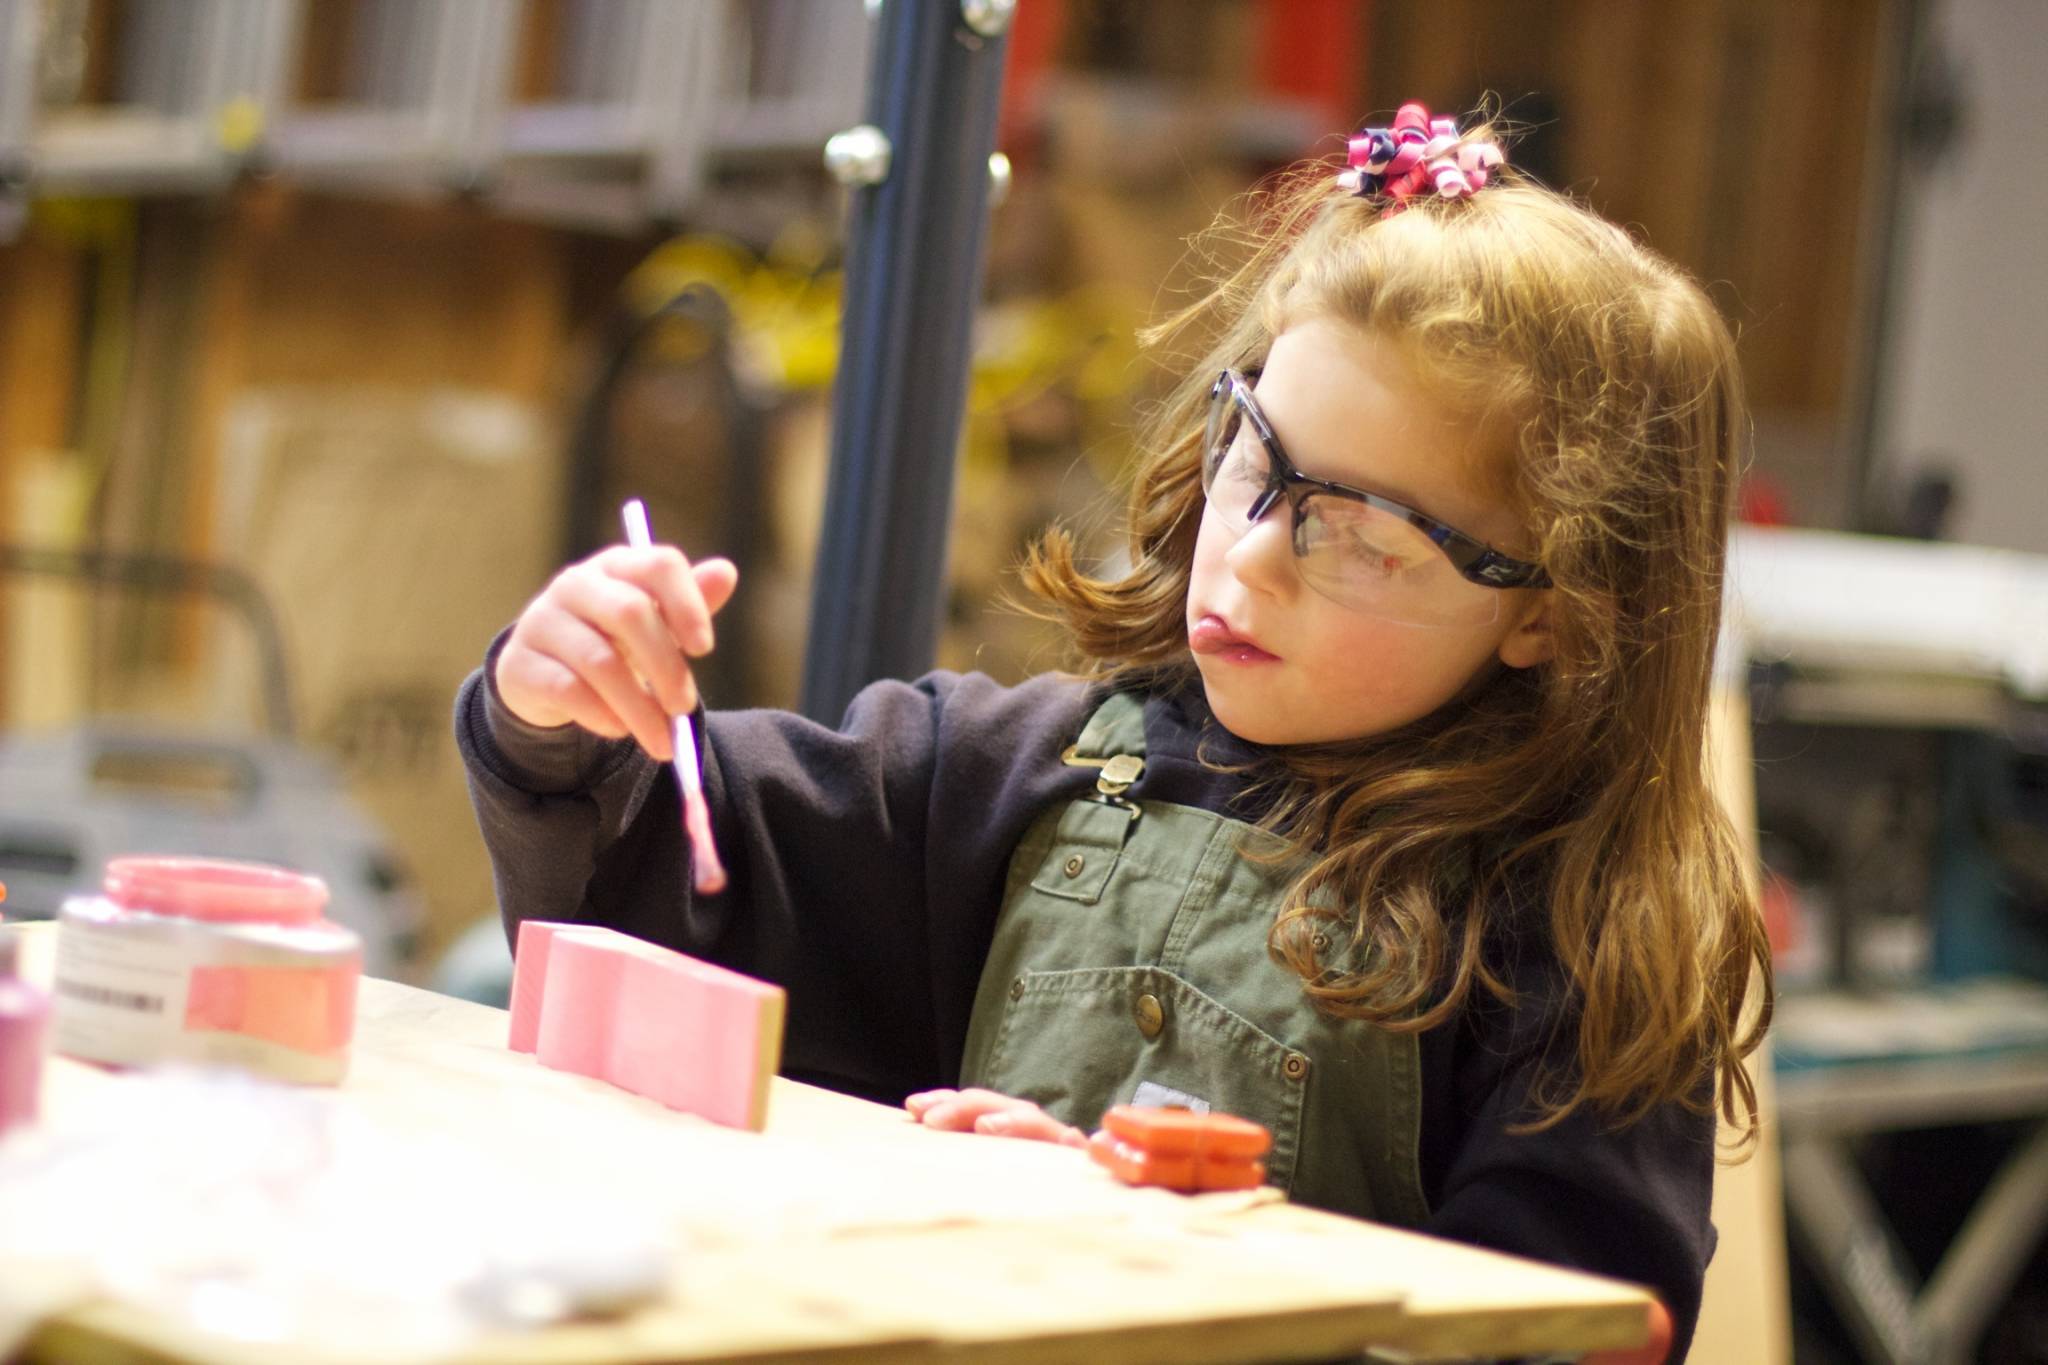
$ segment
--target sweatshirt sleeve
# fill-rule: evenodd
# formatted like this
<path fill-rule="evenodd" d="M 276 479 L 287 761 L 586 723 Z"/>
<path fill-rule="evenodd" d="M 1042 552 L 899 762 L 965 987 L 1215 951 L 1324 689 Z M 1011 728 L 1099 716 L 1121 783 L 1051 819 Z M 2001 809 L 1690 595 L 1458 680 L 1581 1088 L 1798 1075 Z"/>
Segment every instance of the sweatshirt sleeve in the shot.
<path fill-rule="evenodd" d="M 495 696 L 489 663 L 466 682 L 457 700 L 456 730 L 508 935 L 527 917 L 601 924 L 777 982 L 789 990 L 783 1073 L 885 1102 L 956 1079 L 966 1026 L 1004 884 L 1008 856 L 1038 809 L 1086 779 L 1056 762 L 1083 717 L 1083 687 L 1047 677 L 1010 689 L 979 675 L 932 674 L 914 684 L 881 681 L 859 694 L 836 730 L 780 710 L 700 711 L 695 725 L 712 825 L 730 885 L 715 897 L 695 897 L 675 778 L 630 741 L 602 741 L 572 727 L 544 731 L 518 720 Z"/>
<path fill-rule="evenodd" d="M 1490 1001 L 1474 1008 L 1462 1026 L 1453 1080 L 1438 1100 L 1456 1114 L 1440 1124 L 1460 1130 L 1440 1157 L 1428 1233 L 1644 1285 L 1657 1294 L 1671 1313 L 1674 1333 L 1670 1362 L 1683 1360 L 1697 1322 L 1704 1276 L 1717 1239 L 1710 1217 L 1717 1128 L 1714 1117 L 1671 1102 L 1624 1128 L 1597 1111 L 1581 1108 L 1542 1132 L 1515 1132 L 1538 1113 L 1532 1097 L 1547 1059 L 1568 1058 L 1572 1034 L 1559 1023 L 1564 1011 L 1561 972 L 1541 971 L 1542 985 L 1511 1010 Z"/>

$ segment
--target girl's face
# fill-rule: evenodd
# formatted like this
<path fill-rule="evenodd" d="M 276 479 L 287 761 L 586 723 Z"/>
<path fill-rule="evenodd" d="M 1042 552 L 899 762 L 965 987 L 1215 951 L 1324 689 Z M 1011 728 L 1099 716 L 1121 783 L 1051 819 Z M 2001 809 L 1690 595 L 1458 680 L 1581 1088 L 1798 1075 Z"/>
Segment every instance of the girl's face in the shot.
<path fill-rule="evenodd" d="M 1229 731 L 1252 742 L 1281 745 L 1358 739 L 1390 731 L 1439 709 L 1498 665 L 1527 668 L 1550 657 L 1545 591 L 1486 589 L 1435 563 L 1426 567 L 1427 592 L 1457 595 L 1444 615 L 1458 624 L 1411 625 L 1369 606 L 1341 605 L 1305 582 L 1294 553 L 1293 515 L 1283 497 L 1255 523 L 1232 527 L 1214 507 L 1204 507 L 1186 607 L 1190 641 L 1212 712 Z M 1435 398 L 1396 345 L 1349 324 L 1313 317 L 1288 327 L 1272 346 L 1254 393 L 1289 461 L 1303 473 L 1388 497 L 1516 557 L 1526 557 L 1525 537 L 1501 487 L 1507 457 L 1497 437 Z"/>

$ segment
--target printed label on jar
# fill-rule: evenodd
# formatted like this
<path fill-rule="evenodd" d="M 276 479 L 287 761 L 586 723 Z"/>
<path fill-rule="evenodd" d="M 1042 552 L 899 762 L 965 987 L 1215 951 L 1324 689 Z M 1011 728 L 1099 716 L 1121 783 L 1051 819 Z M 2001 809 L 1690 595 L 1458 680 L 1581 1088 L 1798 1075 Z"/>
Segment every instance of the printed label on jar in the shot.
<path fill-rule="evenodd" d="M 140 936 L 77 918 L 67 918 L 59 933 L 53 984 L 54 1005 L 53 1044 L 57 1051 L 83 1059 L 130 1065 L 147 1064 L 167 1058 L 184 1026 L 192 965 L 176 940 Z"/>

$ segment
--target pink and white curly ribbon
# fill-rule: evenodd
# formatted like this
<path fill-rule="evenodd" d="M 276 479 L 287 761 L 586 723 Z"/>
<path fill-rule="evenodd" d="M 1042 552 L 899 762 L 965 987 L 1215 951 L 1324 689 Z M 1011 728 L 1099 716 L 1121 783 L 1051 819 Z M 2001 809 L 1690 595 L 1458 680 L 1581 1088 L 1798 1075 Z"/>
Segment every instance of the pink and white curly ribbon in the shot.
<path fill-rule="evenodd" d="M 1411 198 L 1432 189 L 1440 196 L 1453 199 L 1468 197 L 1486 184 L 1490 175 L 1506 158 L 1492 141 L 1464 141 L 1452 117 L 1431 117 L 1425 106 L 1412 101 L 1401 106 L 1391 128 L 1363 127 L 1348 140 L 1348 168 L 1338 176 L 1343 187 L 1364 198 L 1384 193 L 1391 201 L 1384 212 L 1395 213 Z"/>

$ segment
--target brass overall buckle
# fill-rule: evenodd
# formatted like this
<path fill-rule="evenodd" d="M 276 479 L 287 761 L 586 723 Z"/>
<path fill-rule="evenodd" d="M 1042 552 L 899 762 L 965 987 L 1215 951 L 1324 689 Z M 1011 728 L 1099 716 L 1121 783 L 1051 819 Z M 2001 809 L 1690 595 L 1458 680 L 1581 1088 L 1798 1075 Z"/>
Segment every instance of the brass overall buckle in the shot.
<path fill-rule="evenodd" d="M 1142 814 L 1139 806 L 1125 797 L 1124 793 L 1144 772 L 1144 760 L 1136 755 L 1118 754 L 1106 759 L 1086 758 L 1077 755 L 1077 745 L 1069 745 L 1061 754 L 1061 762 L 1068 766 L 1093 767 L 1099 769 L 1095 794 L 1085 798 L 1125 810 L 1133 822 Z"/>

